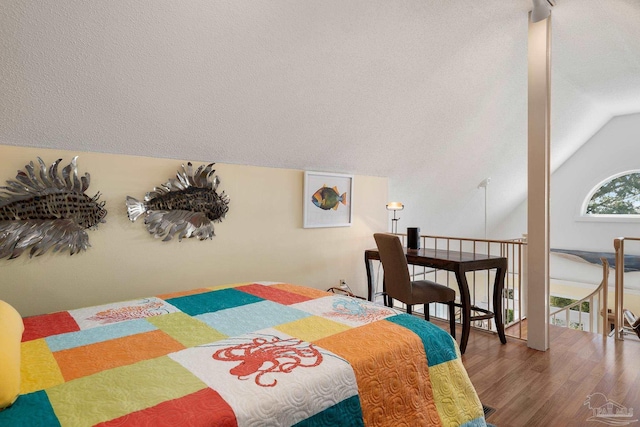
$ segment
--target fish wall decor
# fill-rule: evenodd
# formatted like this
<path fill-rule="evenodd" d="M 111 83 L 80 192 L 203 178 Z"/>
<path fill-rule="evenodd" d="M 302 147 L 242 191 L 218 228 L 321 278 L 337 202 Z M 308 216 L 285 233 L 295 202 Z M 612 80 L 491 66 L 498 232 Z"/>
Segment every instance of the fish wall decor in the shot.
<path fill-rule="evenodd" d="M 179 242 L 184 238 L 196 237 L 200 240 L 211 239 L 214 235 L 213 222 L 221 222 L 229 210 L 229 197 L 223 192 L 218 195 L 217 190 L 220 181 L 213 168 L 214 163 L 203 165 L 194 171 L 190 161 L 186 167 L 182 164 L 182 171 L 178 170 L 176 179 L 171 179 L 147 194 L 142 202 L 127 195 L 126 204 L 129 218 L 133 223 L 144 213 L 146 227 L 150 234 L 157 238 L 164 237 L 162 241 L 170 241 L 177 233 Z"/>
<path fill-rule="evenodd" d="M 341 194 L 335 186 L 331 188 L 324 185 L 320 188 L 312 195 L 312 201 L 314 205 L 321 209 L 326 210 L 331 210 L 329 209 L 337 210 L 340 203 L 347 206 L 347 197 L 346 193 Z"/>
<path fill-rule="evenodd" d="M 96 228 L 99 223 L 104 223 L 107 212 L 104 208 L 105 202 L 98 202 L 100 195 L 99 191 L 91 198 L 84 193 L 89 188 L 90 176 L 86 172 L 84 176 L 78 177 L 77 156 L 59 174 L 58 167 L 62 159 L 58 159 L 49 167 L 38 157 L 38 167 L 31 162 L 25 166 L 25 171 L 19 170 L 15 180 L 6 180 L 7 186 L 0 187 L 0 258 L 14 259 L 30 248 L 29 253 L 30 257 L 42 255 L 51 248 L 56 252 L 69 251 L 70 255 L 86 250 L 90 245 L 86 229 Z"/>

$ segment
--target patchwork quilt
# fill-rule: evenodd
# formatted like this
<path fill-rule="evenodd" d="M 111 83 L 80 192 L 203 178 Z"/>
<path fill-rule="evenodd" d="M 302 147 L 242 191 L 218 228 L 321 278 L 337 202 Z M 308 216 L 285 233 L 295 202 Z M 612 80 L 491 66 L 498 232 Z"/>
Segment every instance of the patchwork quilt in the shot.
<path fill-rule="evenodd" d="M 403 426 L 485 426 L 482 407 L 460 359 L 459 347 L 446 331 L 419 318 L 354 298 L 290 284 L 265 282 L 221 286 L 24 318 L 21 395 L 13 406 L 0 412 L 0 426 Z"/>

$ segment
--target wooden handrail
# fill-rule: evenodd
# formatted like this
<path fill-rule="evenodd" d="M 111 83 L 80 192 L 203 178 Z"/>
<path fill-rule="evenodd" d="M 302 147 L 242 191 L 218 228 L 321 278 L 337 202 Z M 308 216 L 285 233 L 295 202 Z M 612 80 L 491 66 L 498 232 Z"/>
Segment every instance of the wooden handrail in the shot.
<path fill-rule="evenodd" d="M 421 235 L 420 238 L 423 239 L 448 240 L 455 240 L 471 242 L 492 243 L 513 243 L 520 244 L 518 243 L 526 244 L 522 238 L 510 239 L 501 240 L 499 239 L 489 239 L 477 238 L 457 237 L 447 236 L 425 235 Z M 395 233 L 396 235 L 401 236 L 404 238 L 408 235 L 405 233 Z"/>

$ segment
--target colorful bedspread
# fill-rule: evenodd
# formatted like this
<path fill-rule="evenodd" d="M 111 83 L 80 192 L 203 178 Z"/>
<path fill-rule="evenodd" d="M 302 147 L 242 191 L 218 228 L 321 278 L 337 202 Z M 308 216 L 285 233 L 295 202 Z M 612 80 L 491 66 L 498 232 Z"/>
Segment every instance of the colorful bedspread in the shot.
<path fill-rule="evenodd" d="M 254 283 L 215 287 L 26 318 L 22 347 L 22 394 L 13 406 L 0 412 L 0 426 L 291 426 L 368 426 L 485 425 L 482 407 L 463 366 L 454 340 L 443 330 L 416 317 L 353 298 L 283 283 Z"/>

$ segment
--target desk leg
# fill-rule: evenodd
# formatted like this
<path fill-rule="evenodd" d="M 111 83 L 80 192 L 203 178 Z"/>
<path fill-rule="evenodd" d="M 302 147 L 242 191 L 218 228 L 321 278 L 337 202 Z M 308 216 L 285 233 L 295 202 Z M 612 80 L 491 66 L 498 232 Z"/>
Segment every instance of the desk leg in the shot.
<path fill-rule="evenodd" d="M 455 273 L 459 287 L 462 310 L 462 334 L 460 344 L 460 350 L 463 355 L 465 353 L 471 327 L 470 323 L 471 319 L 471 308 L 470 295 L 466 275 L 464 271 L 456 270 Z"/>
<path fill-rule="evenodd" d="M 505 344 L 507 343 L 505 332 L 503 318 L 503 293 L 506 271 L 506 267 L 501 267 L 496 269 L 496 275 L 494 283 L 493 302 L 494 318 L 497 330 L 501 343 Z"/>
<path fill-rule="evenodd" d="M 374 298 L 374 286 L 372 274 L 372 260 L 368 258 L 366 254 L 365 255 L 365 264 L 367 276 L 368 290 L 368 300 L 373 302 Z"/>

